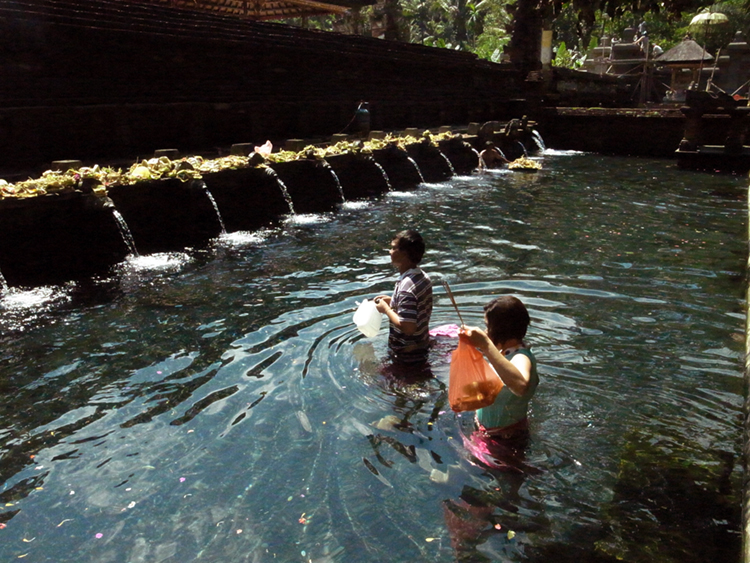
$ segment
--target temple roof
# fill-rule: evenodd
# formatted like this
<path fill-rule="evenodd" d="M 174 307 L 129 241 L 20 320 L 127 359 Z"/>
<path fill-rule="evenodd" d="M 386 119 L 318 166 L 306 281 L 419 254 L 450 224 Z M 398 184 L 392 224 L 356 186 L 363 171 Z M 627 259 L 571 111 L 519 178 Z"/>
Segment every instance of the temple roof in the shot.
<path fill-rule="evenodd" d="M 330 14 L 340 14 L 352 9 L 374 4 L 376 0 L 136 0 L 143 3 L 152 4 L 161 6 L 200 11 L 255 20 L 273 20 Z"/>
<path fill-rule="evenodd" d="M 680 65 L 698 64 L 702 62 L 712 61 L 714 57 L 711 55 L 696 42 L 691 39 L 687 38 L 655 59 L 656 62 L 665 64 Z"/>

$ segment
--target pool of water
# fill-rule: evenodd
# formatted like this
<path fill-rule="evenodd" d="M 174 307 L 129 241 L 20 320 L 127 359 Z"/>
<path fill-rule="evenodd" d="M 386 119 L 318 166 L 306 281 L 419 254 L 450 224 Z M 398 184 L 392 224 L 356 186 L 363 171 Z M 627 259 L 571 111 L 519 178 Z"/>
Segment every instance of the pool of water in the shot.
<path fill-rule="evenodd" d="M 741 426 L 746 235 L 746 179 L 679 171 L 671 161 L 618 158 L 547 151 L 539 174 L 494 171 L 348 205 L 331 215 L 291 217 L 277 230 L 226 235 L 204 249 L 130 259 L 107 279 L 27 291 L 7 288 L 1 295 L 0 409 L 0 560 L 45 562 L 276 561 L 324 562 L 443 561 L 735 561 L 740 555 Z M 528 338 L 539 359 L 541 383 L 532 404 L 531 433 L 522 473 L 495 472 L 476 464 L 461 442 L 471 417 L 453 413 L 446 403 L 449 355 L 456 341 L 440 338 L 431 351 L 431 379 L 396 379 L 381 370 L 388 331 L 367 340 L 350 320 L 359 300 L 391 290 L 395 279 L 387 251 L 393 233 L 410 226 L 422 231 L 429 248 L 422 265 L 436 283 L 433 326 L 459 321 L 439 281 L 448 280 L 467 324 L 480 324 L 483 304 L 497 294 L 512 293 L 527 303 L 533 321 Z"/>

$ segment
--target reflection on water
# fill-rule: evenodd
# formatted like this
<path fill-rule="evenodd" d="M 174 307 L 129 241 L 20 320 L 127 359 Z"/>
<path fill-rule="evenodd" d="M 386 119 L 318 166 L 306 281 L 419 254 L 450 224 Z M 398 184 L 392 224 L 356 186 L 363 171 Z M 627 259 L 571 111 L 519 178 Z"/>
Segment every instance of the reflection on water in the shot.
<path fill-rule="evenodd" d="M 131 257 L 108 279 L 30 291 L 5 290 L 0 298 L 2 341 L 0 425 L 0 556 L 3 561 L 354 561 L 731 561 L 739 558 L 743 298 L 745 211 L 743 179 L 679 172 L 667 161 L 609 158 L 547 150 L 539 174 L 500 172 L 464 177 L 367 202 L 349 202 L 332 214 L 291 217 L 279 230 L 221 235 L 210 247 L 176 254 Z M 541 383 L 532 405 L 531 434 L 520 472 L 495 471 L 479 466 L 462 445 L 472 417 L 452 413 L 447 403 L 448 360 L 456 341 L 440 336 L 431 351 L 431 376 L 397 377 L 383 365 L 387 331 L 367 340 L 350 321 L 359 300 L 391 290 L 395 279 L 386 251 L 393 233 L 407 227 L 419 228 L 429 245 L 423 265 L 436 282 L 448 280 L 467 324 L 480 324 L 483 304 L 498 293 L 513 293 L 525 301 L 533 319 L 529 337 L 539 360 Z M 437 284 L 433 325 L 456 323 L 455 312 Z"/>
<path fill-rule="evenodd" d="M 156 271 L 179 271 L 190 259 L 189 255 L 182 253 L 157 253 L 143 256 L 130 256 L 127 261 L 127 266 L 135 272 L 139 273 L 151 270 Z"/>
<path fill-rule="evenodd" d="M 301 225 L 313 225 L 330 221 L 333 219 L 333 215 L 319 214 L 296 214 L 288 216 L 285 222 L 288 226 Z"/>
<path fill-rule="evenodd" d="M 261 230 L 252 232 L 240 231 L 229 233 L 225 233 L 220 236 L 218 242 L 218 247 L 241 247 L 251 245 L 258 245 L 263 243 L 271 236 L 272 232 L 271 230 Z"/>

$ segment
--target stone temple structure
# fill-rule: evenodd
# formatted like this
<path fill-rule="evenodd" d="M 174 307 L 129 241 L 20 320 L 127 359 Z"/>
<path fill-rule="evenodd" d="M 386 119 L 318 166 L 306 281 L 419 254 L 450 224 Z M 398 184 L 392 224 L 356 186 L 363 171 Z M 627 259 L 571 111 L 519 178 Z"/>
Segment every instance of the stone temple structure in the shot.
<path fill-rule="evenodd" d="M 634 29 L 627 29 L 621 41 L 604 38 L 600 44 L 588 53 L 583 69 L 594 74 L 620 76 L 644 74 L 653 83 L 668 87 L 663 100 L 653 99 L 649 101 L 685 102 L 685 92 L 689 89 L 709 90 L 747 99 L 750 89 L 750 46 L 741 32 L 737 32 L 732 42 L 718 52 L 715 56 L 709 53 L 697 42 L 688 37 L 673 48 L 663 53 L 656 51 L 654 45 L 643 49 L 643 41 L 638 39 Z"/>

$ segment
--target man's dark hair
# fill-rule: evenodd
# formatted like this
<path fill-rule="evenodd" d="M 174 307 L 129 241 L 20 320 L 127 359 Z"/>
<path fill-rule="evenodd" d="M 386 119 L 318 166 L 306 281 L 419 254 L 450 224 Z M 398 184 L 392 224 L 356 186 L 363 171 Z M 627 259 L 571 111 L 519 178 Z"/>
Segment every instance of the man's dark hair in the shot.
<path fill-rule="evenodd" d="M 421 261 L 425 251 L 425 244 L 421 235 L 416 230 L 404 230 L 395 235 L 396 247 L 400 250 L 406 253 L 409 258 L 413 263 L 417 264 Z"/>
<path fill-rule="evenodd" d="M 498 344 L 515 338 L 521 340 L 525 337 L 530 321 L 530 316 L 524 304 L 516 297 L 508 295 L 496 298 L 485 305 L 484 310 L 487 322 L 487 333 L 493 343 Z"/>

